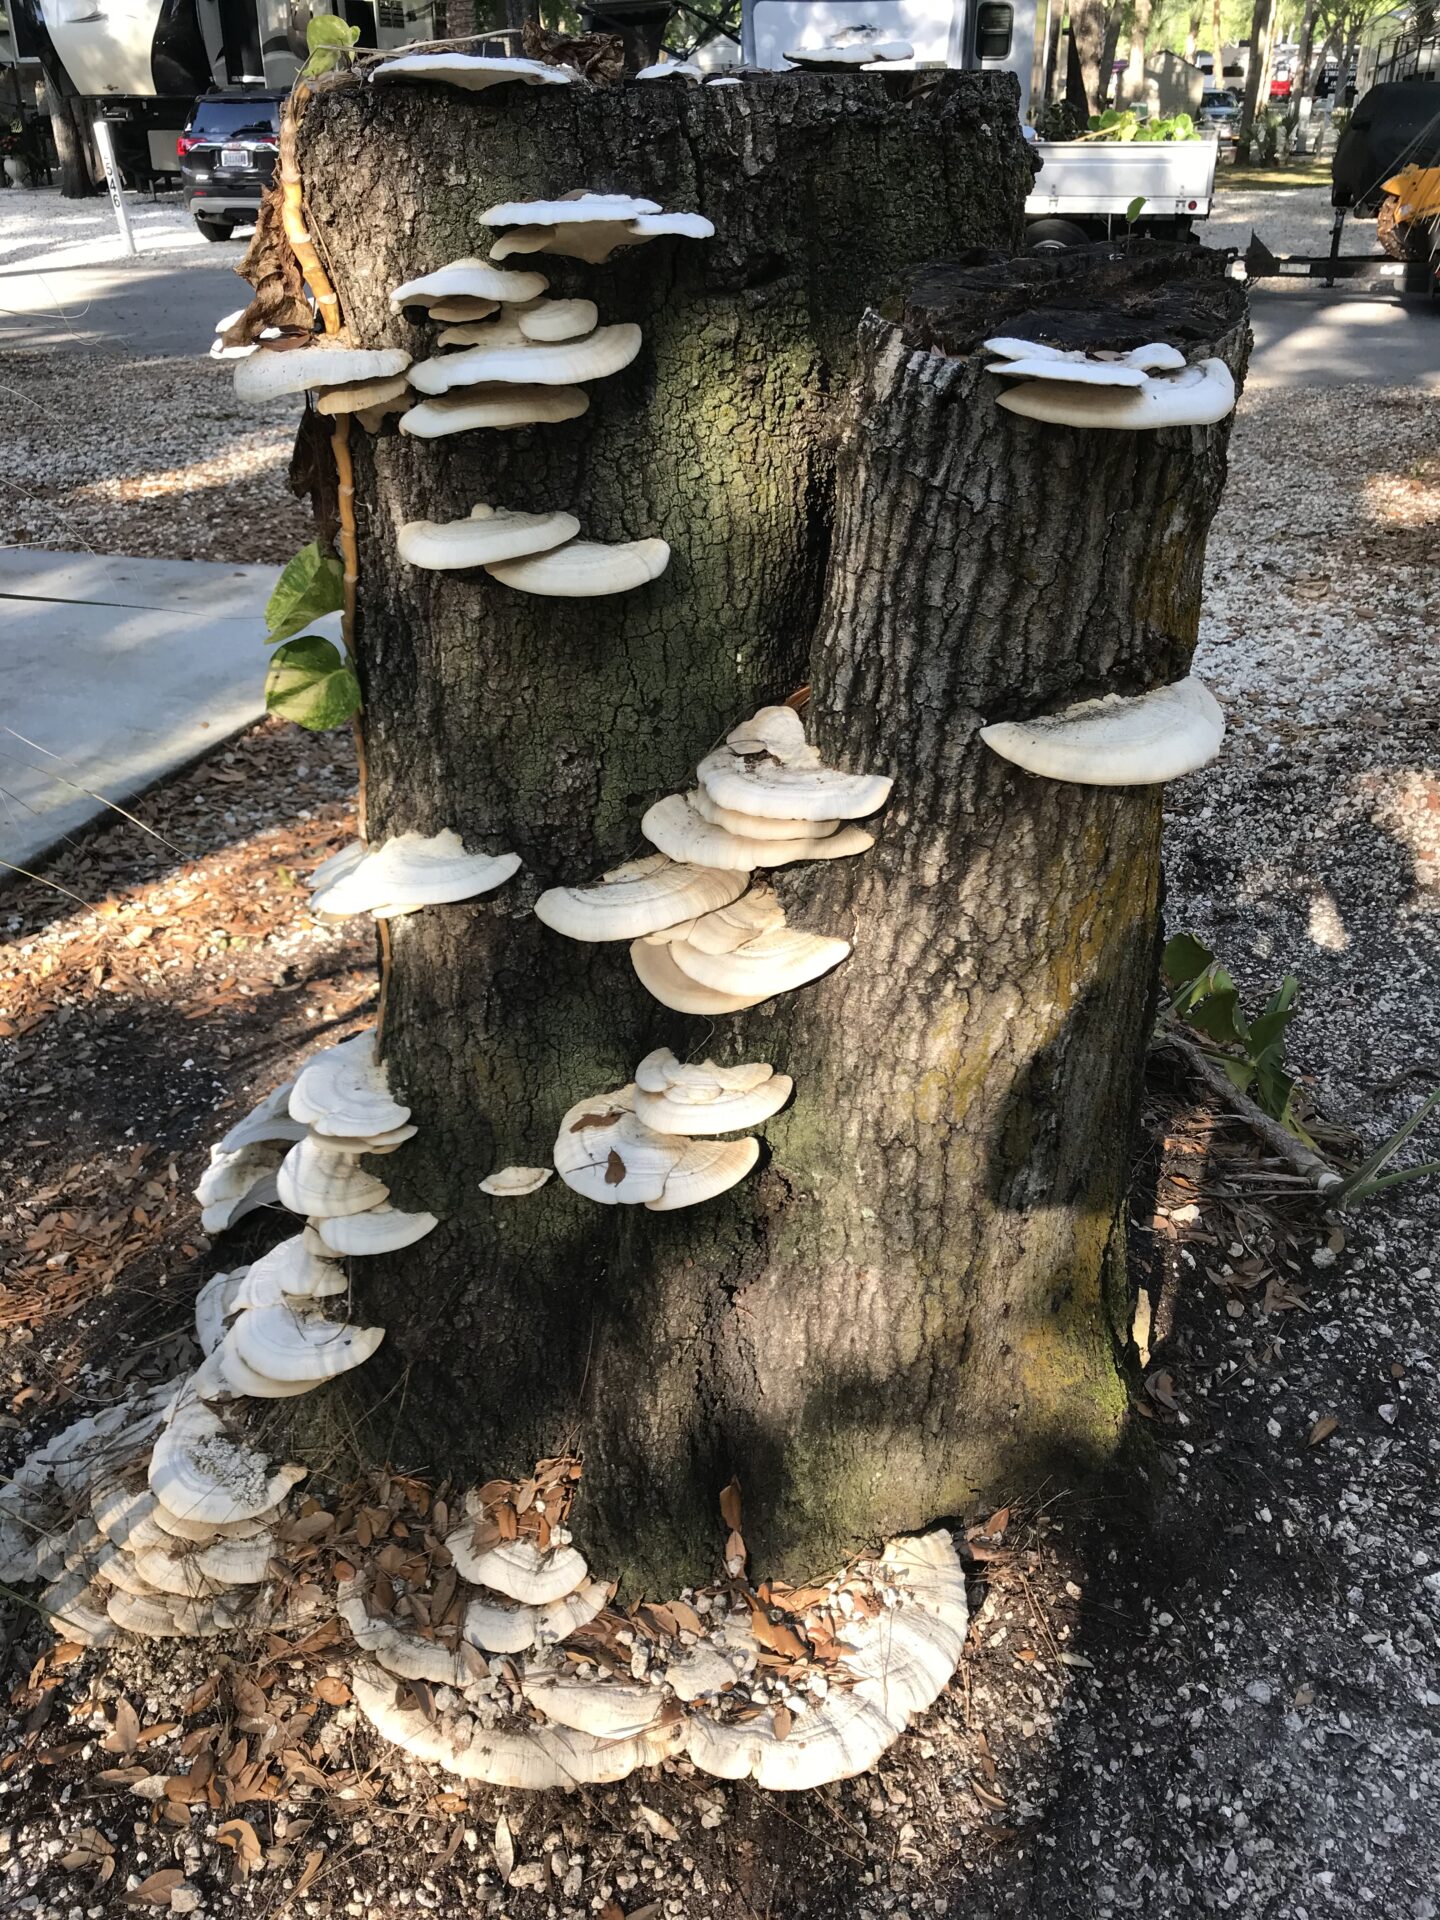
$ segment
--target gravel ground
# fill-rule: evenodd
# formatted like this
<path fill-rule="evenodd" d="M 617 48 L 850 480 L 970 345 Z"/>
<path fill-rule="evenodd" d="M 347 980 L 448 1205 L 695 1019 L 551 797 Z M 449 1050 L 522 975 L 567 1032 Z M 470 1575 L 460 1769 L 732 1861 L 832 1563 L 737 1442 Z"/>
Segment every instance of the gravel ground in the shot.
<path fill-rule="evenodd" d="M 1203 243 L 1216 249 L 1234 247 L 1244 252 L 1253 228 L 1276 255 L 1288 253 L 1314 254 L 1328 250 L 1333 210 L 1330 205 L 1329 185 L 1311 187 L 1256 190 L 1217 190 L 1210 218 L 1197 230 Z M 1373 221 L 1357 221 L 1346 250 L 1368 250 L 1373 242 Z"/>
<path fill-rule="evenodd" d="M 13 269 L 22 263 L 27 270 L 103 264 L 126 258 L 108 195 L 78 200 L 64 200 L 55 186 L 0 192 L 0 262 Z M 209 264 L 239 262 L 251 230 L 241 228 L 230 242 L 207 242 L 175 194 L 151 202 L 147 196 L 127 192 L 126 206 L 138 254 L 172 260 L 191 254 Z"/>
<path fill-rule="evenodd" d="M 149 557 L 281 564 L 312 536 L 306 508 L 286 491 L 285 476 L 296 425 L 296 409 L 289 401 L 262 408 L 243 406 L 234 397 L 229 366 L 208 359 L 142 358 L 33 348 L 0 354 L 0 388 L 7 418 L 6 457 L 0 468 L 0 543 Z"/>
<path fill-rule="evenodd" d="M 1157 1073 L 1133 1205 L 1135 1259 L 1153 1315 L 1149 1362 L 1137 1389 L 1137 1453 L 1099 1500 L 994 1516 L 970 1538 L 979 1611 L 957 1685 L 871 1777 L 783 1803 L 671 1770 L 561 1801 L 466 1792 L 368 1742 L 319 1648 L 145 1649 L 30 1671 L 48 1636 L 21 1615 L 10 1654 L 12 1714 L 0 1755 L 0 1887 L 37 1920 L 115 1916 L 153 1872 L 185 1874 L 154 1903 L 212 1914 L 494 1913 L 508 1920 L 829 1920 L 1039 1920 L 1199 1912 L 1294 1920 L 1364 1911 L 1435 1920 L 1440 1879 L 1436 1368 L 1440 1306 L 1433 1265 L 1440 1192 L 1407 1186 L 1342 1222 L 1298 1208 L 1245 1141 Z M 1247 395 L 1235 430 L 1230 487 L 1211 542 L 1199 664 L 1231 713 L 1226 755 L 1170 794 L 1168 918 L 1214 945 L 1253 999 L 1289 967 L 1303 982 L 1290 1048 L 1321 1108 L 1377 1141 L 1440 1079 L 1440 1007 L 1433 990 L 1440 861 L 1434 638 L 1440 622 L 1433 550 L 1440 500 L 1432 405 L 1412 392 L 1371 388 Z M 17 1458 L 118 1334 L 171 1336 L 149 1359 L 173 1365 L 183 1298 L 207 1264 L 186 1198 L 224 1096 L 261 1092 L 315 1033 L 302 1015 L 354 1018 L 353 953 L 256 893 L 297 808 L 311 856 L 342 838 L 334 765 L 264 729 L 202 787 L 177 785 L 161 825 L 226 850 L 198 870 L 204 910 L 177 929 L 190 888 L 164 851 L 107 834 L 64 856 L 50 877 L 115 907 L 107 960 L 91 920 L 39 889 L 11 893 L 9 997 L 25 1007 L 5 1106 L 26 1130 L 25 1232 L 0 1369 Z M 273 1787 L 237 1810 L 259 1830 L 258 1859 L 243 1879 L 229 1787 L 193 1783 L 195 1756 L 229 1750 L 237 1708 L 202 1692 L 213 1673 L 261 1688 L 251 1723 L 287 1728 Z M 155 1158 L 130 1174 L 116 1232 L 147 1235 L 144 1253 L 113 1278 L 79 1258 L 101 1147 L 123 1166 L 123 1090 Z M 124 1747 L 115 1722 L 122 1692 L 144 1723 L 138 1780 L 97 1782 Z M 57 1246 L 76 1282 L 59 1321 L 41 1311 Z M 265 995 L 299 984 L 296 1019 L 277 1027 Z M 77 1098 L 65 1072 L 78 1047 L 93 1073 Z"/>

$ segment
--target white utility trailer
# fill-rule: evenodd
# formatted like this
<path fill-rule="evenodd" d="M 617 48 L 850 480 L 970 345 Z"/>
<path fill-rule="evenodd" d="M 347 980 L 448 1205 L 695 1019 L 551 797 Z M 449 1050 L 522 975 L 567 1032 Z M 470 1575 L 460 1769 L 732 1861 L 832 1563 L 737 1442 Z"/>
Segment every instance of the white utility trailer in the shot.
<path fill-rule="evenodd" d="M 1113 142 L 1095 141 L 1033 142 L 1033 150 L 1043 163 L 1025 204 L 1030 245 L 1040 251 L 1075 245 L 1125 229 L 1127 211 L 1138 198 L 1144 202 L 1134 230 L 1171 239 L 1188 237 L 1194 222 L 1207 219 L 1211 209 L 1218 149 L 1214 139 L 1185 141 Z"/>
<path fill-rule="evenodd" d="M 786 51 L 796 48 L 820 50 L 846 29 L 874 28 L 887 40 L 908 42 L 914 51 L 911 59 L 886 65 L 900 67 L 949 67 L 1013 72 L 1020 86 L 1022 119 L 1027 111 L 1031 82 L 1036 18 L 1036 0 L 743 0 L 741 46 L 743 64 L 772 70 L 787 67 Z"/>

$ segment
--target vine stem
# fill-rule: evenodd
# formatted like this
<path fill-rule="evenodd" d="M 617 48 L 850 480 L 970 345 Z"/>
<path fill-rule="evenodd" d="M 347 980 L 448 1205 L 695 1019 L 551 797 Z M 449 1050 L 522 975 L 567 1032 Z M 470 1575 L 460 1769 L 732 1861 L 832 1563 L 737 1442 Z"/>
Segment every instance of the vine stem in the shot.
<path fill-rule="evenodd" d="M 341 628 L 342 646 L 353 669 L 355 664 L 354 625 L 358 585 L 358 543 L 354 504 L 353 464 L 350 446 L 350 415 L 342 413 L 335 417 L 332 438 L 332 449 L 337 478 L 337 503 L 343 576 L 343 598 Z M 358 709 L 352 720 L 358 771 L 357 816 L 360 837 L 365 840 L 367 828 L 367 762 L 362 724 Z"/>
<path fill-rule="evenodd" d="M 327 335 L 338 334 L 342 328 L 338 298 L 316 250 L 306 222 L 297 147 L 299 120 L 313 89 L 303 80 L 293 88 L 282 116 L 278 160 L 281 189 L 282 220 L 286 238 L 309 285 Z"/>
<path fill-rule="evenodd" d="M 282 115 L 278 161 L 283 226 L 286 238 L 309 286 L 327 336 L 339 334 L 342 324 L 339 300 L 307 226 L 297 148 L 299 120 L 314 89 L 302 80 L 293 88 Z M 342 647 L 353 670 L 355 664 L 354 627 L 358 587 L 358 543 L 354 504 L 354 477 L 350 443 L 350 416 L 342 413 L 334 418 L 332 449 L 336 472 L 340 547 L 343 571 Z M 368 767 L 362 722 L 358 710 L 352 720 L 358 774 L 357 825 L 361 841 L 368 839 L 367 784 Z M 382 921 L 379 926 L 380 966 L 377 1045 L 381 1034 L 388 991 L 391 949 L 388 925 Z"/>

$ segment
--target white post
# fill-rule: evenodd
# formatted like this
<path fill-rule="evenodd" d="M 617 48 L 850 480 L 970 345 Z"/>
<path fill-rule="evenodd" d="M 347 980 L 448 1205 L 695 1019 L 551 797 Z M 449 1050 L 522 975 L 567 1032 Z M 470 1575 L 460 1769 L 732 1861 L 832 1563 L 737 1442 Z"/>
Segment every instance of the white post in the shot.
<path fill-rule="evenodd" d="M 102 119 L 92 122 L 92 131 L 97 149 L 100 155 L 117 224 L 126 253 L 135 255 L 137 250 L 124 201 L 122 185 L 115 159 L 109 123 Z"/>

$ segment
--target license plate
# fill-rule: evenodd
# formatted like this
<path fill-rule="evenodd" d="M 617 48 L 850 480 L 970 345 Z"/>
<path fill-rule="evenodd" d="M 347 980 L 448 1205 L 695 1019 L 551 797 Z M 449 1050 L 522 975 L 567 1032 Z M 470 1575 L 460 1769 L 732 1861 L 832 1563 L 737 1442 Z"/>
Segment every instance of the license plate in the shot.
<path fill-rule="evenodd" d="M 250 151 L 245 146 L 225 146 L 221 148 L 220 162 L 223 167 L 249 168 L 251 161 Z"/>

